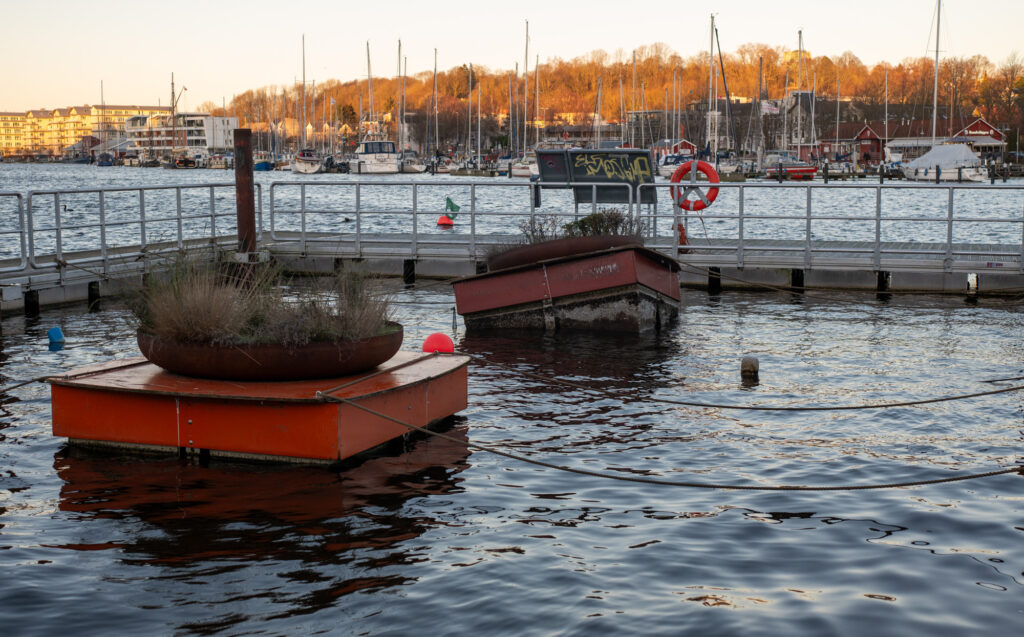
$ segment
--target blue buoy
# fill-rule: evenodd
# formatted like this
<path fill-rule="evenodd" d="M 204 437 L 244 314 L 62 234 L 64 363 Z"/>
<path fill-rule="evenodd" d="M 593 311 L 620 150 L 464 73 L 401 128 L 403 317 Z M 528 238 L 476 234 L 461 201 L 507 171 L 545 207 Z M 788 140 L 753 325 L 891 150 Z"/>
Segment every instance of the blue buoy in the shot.
<path fill-rule="evenodd" d="M 48 330 L 49 346 L 50 351 L 56 351 L 61 350 L 65 342 L 65 338 L 60 327 L 55 326 Z"/>

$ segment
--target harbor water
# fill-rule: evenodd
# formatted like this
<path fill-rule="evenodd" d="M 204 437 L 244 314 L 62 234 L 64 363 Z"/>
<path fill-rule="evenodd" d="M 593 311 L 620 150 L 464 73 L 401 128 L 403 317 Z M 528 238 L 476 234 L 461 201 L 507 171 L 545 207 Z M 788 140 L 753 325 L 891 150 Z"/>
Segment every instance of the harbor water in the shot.
<path fill-rule="evenodd" d="M 78 635 L 141 634 L 209 635 L 308 634 L 408 635 L 417 633 L 510 635 L 1015 634 L 1024 624 L 1024 504 L 1022 476 L 1012 473 L 960 482 L 881 490 L 761 491 L 685 488 L 611 479 L 646 478 L 702 484 L 856 486 L 938 479 L 1024 465 L 1024 391 L 1011 391 L 961 400 L 892 408 L 831 411 L 749 411 L 728 406 L 843 406 L 889 403 L 991 391 L 1023 384 L 1024 369 L 1023 320 L 1017 299 L 826 293 L 808 294 L 686 291 L 679 322 L 667 332 L 633 337 L 592 334 L 467 334 L 453 313 L 454 298 L 447 283 L 426 281 L 411 289 L 389 280 L 397 320 L 405 326 L 405 349 L 417 350 L 427 334 L 444 331 L 469 355 L 469 407 L 447 425 L 448 439 L 416 438 L 389 453 L 343 469 L 131 456 L 79 450 L 50 435 L 49 387 L 39 381 L 4 391 L 0 411 L 0 613 L 4 635 L 47 635 L 72 630 Z M 0 326 L 0 387 L 106 360 L 139 355 L 127 311 L 115 298 L 99 304 L 46 310 L 38 317 L 6 316 Z M 603 476 L 568 473 L 469 448 L 464 441 Z M 760 358 L 760 382 L 742 381 L 739 361 L 747 354 Z M 66 338 L 64 349 L 48 348 L 47 331 L 58 325 Z"/>

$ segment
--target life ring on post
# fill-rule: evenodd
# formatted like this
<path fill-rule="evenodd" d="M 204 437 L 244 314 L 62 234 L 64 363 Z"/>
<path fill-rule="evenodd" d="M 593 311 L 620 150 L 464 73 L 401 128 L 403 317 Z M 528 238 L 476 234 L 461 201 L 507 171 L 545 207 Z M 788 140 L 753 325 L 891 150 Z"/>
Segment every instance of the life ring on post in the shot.
<path fill-rule="evenodd" d="M 699 188 L 693 187 L 685 189 L 681 196 L 678 189 L 674 186 L 670 189 L 672 198 L 680 208 L 691 211 L 703 210 L 714 202 L 719 192 L 719 188 L 715 187 L 709 188 L 705 197 Z M 691 160 L 678 167 L 674 172 L 671 178 L 672 183 L 679 183 L 691 172 L 696 162 L 696 169 L 707 177 L 709 183 L 714 184 L 720 183 L 720 178 L 712 165 L 703 161 L 695 161 Z M 700 199 L 691 201 L 685 197 L 691 189 L 701 195 Z"/>

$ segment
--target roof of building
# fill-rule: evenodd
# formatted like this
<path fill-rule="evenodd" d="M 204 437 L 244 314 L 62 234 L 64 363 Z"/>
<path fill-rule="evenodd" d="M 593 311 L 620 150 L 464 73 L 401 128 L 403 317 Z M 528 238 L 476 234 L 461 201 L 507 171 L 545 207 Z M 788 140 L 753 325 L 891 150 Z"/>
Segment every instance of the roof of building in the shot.
<path fill-rule="evenodd" d="M 932 119 L 919 119 L 917 120 L 891 120 L 886 124 L 883 120 L 840 122 L 837 133 L 834 125 L 825 129 L 822 141 L 826 142 L 836 136 L 841 140 L 848 140 L 860 138 L 874 138 L 894 140 L 905 138 L 927 138 L 929 144 L 931 143 Z M 990 129 L 995 130 L 983 117 L 956 117 L 951 120 L 947 119 L 940 120 L 936 128 L 936 137 L 948 138 L 951 125 L 954 132 L 960 133 L 979 123 Z M 969 137 L 973 141 L 983 136 L 973 135 Z M 993 138 L 992 144 L 1003 143 Z"/>

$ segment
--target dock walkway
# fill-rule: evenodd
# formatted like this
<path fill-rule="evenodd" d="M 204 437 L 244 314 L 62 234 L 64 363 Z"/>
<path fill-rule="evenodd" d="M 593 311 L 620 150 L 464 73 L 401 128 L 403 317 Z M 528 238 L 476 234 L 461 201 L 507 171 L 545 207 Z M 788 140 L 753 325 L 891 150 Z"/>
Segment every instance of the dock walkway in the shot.
<path fill-rule="evenodd" d="M 681 286 L 752 287 L 773 286 L 997 294 L 1024 290 L 1024 187 L 1015 185 L 781 185 L 749 183 L 720 185 L 737 190 L 700 216 L 671 206 L 627 206 L 645 222 L 645 245 L 682 262 Z M 565 223 L 588 213 L 593 207 L 559 204 L 552 193 L 544 189 L 545 207 L 529 194 L 513 205 L 511 195 L 489 196 L 485 189 L 530 193 L 532 184 L 500 180 L 496 183 L 446 181 L 444 191 L 462 188 L 460 222 L 453 231 L 439 232 L 434 223 L 443 210 L 443 197 L 421 194 L 439 185 L 421 182 L 277 182 L 257 192 L 259 250 L 294 270 L 314 272 L 350 269 L 404 277 L 454 277 L 476 274 L 491 253 L 520 239 L 515 223 L 549 216 Z M 13 193 L 0 191 L 0 309 L 34 311 L 41 305 L 94 299 L 117 292 L 159 261 L 184 252 L 197 256 L 232 255 L 237 248 L 233 184 L 216 184 Z M 920 197 L 940 202 L 928 210 L 907 212 L 906 189 L 924 190 Z M 797 205 L 755 206 L 752 202 L 766 195 L 796 195 Z M 823 202 L 831 196 L 858 197 L 857 204 L 838 208 Z M 953 240 L 971 234 L 996 239 L 986 242 Z M 679 225 L 689 229 L 689 243 L 679 245 Z M 942 241 L 884 240 L 919 235 Z M 317 200 L 306 193 L 315 189 L 332 196 Z M 891 198 L 900 203 L 896 211 L 882 207 Z M 844 235 L 863 240 L 837 240 Z"/>

